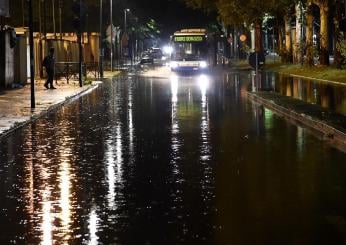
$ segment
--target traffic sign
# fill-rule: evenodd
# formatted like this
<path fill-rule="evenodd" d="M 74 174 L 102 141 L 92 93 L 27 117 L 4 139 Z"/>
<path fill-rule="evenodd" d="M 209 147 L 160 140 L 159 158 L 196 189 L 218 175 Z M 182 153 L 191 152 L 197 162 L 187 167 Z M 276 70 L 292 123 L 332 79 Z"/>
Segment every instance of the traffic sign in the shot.
<path fill-rule="evenodd" d="M 245 42 L 247 40 L 247 36 L 245 34 L 241 34 L 243 35 L 240 35 L 239 39 L 241 40 L 239 41 Z"/>
<path fill-rule="evenodd" d="M 257 69 L 262 67 L 265 63 L 265 56 L 263 52 L 259 53 L 260 52 L 252 52 L 249 57 L 249 63 L 252 68 L 254 69 L 258 68 Z M 256 64 L 256 60 L 257 62 L 257 67 Z"/>

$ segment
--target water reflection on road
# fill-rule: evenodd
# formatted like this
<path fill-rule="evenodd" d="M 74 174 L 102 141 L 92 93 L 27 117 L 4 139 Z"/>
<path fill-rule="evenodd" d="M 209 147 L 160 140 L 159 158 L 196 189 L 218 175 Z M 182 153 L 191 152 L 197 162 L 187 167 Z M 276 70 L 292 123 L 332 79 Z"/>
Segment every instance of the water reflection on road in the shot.
<path fill-rule="evenodd" d="M 57 113 L 52 113 L 3 140 L 0 146 L 0 244 L 14 243 L 45 244 L 264 244 L 341 244 L 345 242 L 343 232 L 346 214 L 346 155 L 312 136 L 304 129 L 293 125 L 264 108 L 254 104 L 247 99 L 246 92 L 252 85 L 250 75 L 245 73 L 224 73 L 217 76 L 173 76 L 161 79 L 123 76 L 107 82 L 94 92 L 63 108 Z M 293 95 L 304 98 L 304 89 L 295 88 L 312 87 L 308 84 L 292 85 L 274 83 L 276 92 L 289 87 Z M 273 88 L 273 80 L 268 79 L 260 86 Z"/>
<path fill-rule="evenodd" d="M 328 83 L 315 81 L 296 77 L 291 77 L 286 75 L 274 73 L 268 72 L 270 73 L 263 73 L 261 81 L 257 85 L 258 90 L 274 91 L 283 95 L 295 98 L 304 101 L 308 103 L 317 104 L 332 111 L 346 116 L 346 85 Z"/>

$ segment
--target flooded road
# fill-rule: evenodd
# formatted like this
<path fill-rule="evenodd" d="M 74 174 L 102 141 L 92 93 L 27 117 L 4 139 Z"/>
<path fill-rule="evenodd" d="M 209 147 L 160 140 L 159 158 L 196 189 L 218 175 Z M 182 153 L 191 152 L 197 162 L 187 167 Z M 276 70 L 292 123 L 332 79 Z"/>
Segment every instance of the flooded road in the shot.
<path fill-rule="evenodd" d="M 346 155 L 313 136 L 304 129 L 293 125 L 264 108 L 254 104 L 247 99 L 246 92 L 251 85 L 247 74 L 222 74 L 214 77 L 204 76 L 157 78 L 145 78 L 134 76 L 123 76 L 106 82 L 98 89 L 74 102 L 22 129 L 0 142 L 0 244 L 228 244 L 345 244 L 346 237 Z"/>
<path fill-rule="evenodd" d="M 304 79 L 271 72 L 263 73 L 260 83 L 252 87 L 258 90 L 272 91 L 280 94 L 286 96 L 301 100 L 307 103 L 316 104 L 333 112 L 346 116 L 346 84 L 335 84 Z"/>

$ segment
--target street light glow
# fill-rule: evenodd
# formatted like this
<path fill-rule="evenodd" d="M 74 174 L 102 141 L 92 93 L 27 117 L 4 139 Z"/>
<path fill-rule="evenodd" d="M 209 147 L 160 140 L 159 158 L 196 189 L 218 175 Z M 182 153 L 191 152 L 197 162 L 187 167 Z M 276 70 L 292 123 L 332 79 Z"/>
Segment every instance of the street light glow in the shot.
<path fill-rule="evenodd" d="M 171 46 L 165 46 L 163 47 L 163 51 L 166 55 L 167 54 L 171 55 L 173 51 L 173 47 Z"/>

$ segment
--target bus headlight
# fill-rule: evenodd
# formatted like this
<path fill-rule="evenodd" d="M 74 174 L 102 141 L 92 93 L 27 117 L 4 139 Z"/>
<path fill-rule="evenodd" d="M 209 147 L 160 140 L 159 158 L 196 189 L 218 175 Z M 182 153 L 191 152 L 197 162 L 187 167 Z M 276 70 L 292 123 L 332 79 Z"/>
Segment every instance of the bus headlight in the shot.
<path fill-rule="evenodd" d="M 207 62 L 205 61 L 201 61 L 199 65 L 200 65 L 201 68 L 207 68 Z"/>
<path fill-rule="evenodd" d="M 173 61 L 170 63 L 170 67 L 174 69 L 178 67 L 178 63 L 174 61 Z"/>

